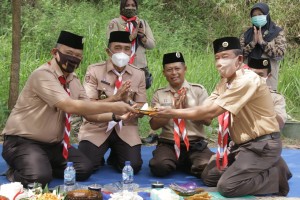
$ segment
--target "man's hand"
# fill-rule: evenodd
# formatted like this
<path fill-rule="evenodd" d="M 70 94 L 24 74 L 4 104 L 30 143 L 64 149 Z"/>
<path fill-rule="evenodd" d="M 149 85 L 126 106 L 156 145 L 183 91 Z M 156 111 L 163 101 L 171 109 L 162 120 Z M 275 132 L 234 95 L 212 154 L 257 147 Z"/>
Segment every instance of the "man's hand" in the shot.
<path fill-rule="evenodd" d="M 140 114 L 136 109 L 138 106 L 138 104 L 134 104 L 133 106 L 132 104 L 132 108 L 134 108 L 136 112 L 129 112 L 123 115 L 116 117 L 119 118 L 124 121 L 128 120 L 126 121 L 136 118 L 141 118 L 145 115 Z"/>
<path fill-rule="evenodd" d="M 164 107 L 160 107 L 156 108 L 157 110 L 157 112 L 151 113 L 148 115 L 151 117 L 166 118 L 173 118 L 173 109 Z"/>
<path fill-rule="evenodd" d="M 138 113 L 138 111 L 133 107 L 126 103 L 120 101 L 118 102 L 114 102 L 112 106 L 112 112 L 116 114 L 117 115 L 121 115 L 125 114 L 129 112 L 136 113 Z"/>
<path fill-rule="evenodd" d="M 130 89 L 131 85 L 131 81 L 130 80 L 126 80 L 128 81 L 125 81 L 122 85 L 117 91 L 117 92 L 114 96 L 114 101 L 122 101 L 126 102 L 128 99 L 128 93 Z"/>
<path fill-rule="evenodd" d="M 186 97 L 186 88 L 182 88 L 179 92 L 178 90 L 177 96 L 174 96 L 174 107 L 177 109 L 181 109 L 185 107 Z"/>

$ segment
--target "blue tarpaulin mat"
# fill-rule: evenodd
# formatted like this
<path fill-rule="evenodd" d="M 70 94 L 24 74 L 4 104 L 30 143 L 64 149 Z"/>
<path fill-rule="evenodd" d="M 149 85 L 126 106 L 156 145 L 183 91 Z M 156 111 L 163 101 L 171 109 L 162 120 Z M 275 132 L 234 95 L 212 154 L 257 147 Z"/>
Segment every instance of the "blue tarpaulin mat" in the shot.
<path fill-rule="evenodd" d="M 161 178 L 156 177 L 152 176 L 150 170 L 148 166 L 149 161 L 152 156 L 152 152 L 155 148 L 155 146 L 142 146 L 142 153 L 143 163 L 142 170 L 138 174 L 134 176 L 134 182 L 139 185 L 140 188 L 147 188 L 151 187 L 151 183 L 158 181 L 164 183 L 165 187 L 172 183 L 177 183 L 177 184 L 190 182 L 194 182 L 200 187 L 205 187 L 200 179 L 183 172 L 177 171 L 165 177 Z M 283 149 L 282 155 L 284 159 L 287 163 L 293 175 L 293 177 L 289 180 L 290 190 L 288 197 L 300 197 L 300 158 L 299 160 L 300 153 L 300 149 Z M 90 185 L 96 183 L 102 185 L 102 186 L 120 181 L 123 176 L 115 170 L 112 166 L 105 165 L 97 171 L 87 180 L 83 182 L 79 182 L 80 185 Z M 62 179 L 55 179 L 50 182 L 49 187 L 53 188 L 64 183 Z M 7 169 L 7 165 L 1 156 L 0 158 L 0 172 L 4 173 Z M 0 184 L 9 183 L 5 176 L 0 176 Z M 2 144 L 0 147 L 0 154 L 2 151 Z M 109 152 L 107 152 L 105 156 L 106 157 L 108 156 Z M 216 151 L 216 148 L 211 150 Z M 211 193 L 217 195 L 219 194 Z"/>

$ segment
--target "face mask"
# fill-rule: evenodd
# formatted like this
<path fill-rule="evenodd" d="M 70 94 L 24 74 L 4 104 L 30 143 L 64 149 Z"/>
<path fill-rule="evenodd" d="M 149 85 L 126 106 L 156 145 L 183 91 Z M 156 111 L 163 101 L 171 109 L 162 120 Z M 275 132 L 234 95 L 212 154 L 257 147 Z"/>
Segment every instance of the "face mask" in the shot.
<path fill-rule="evenodd" d="M 234 59 L 223 58 L 218 60 L 216 64 L 217 65 L 217 69 L 219 72 L 221 76 L 221 77 L 225 78 L 229 78 L 230 77 L 234 74 L 237 69 L 236 66 L 237 66 L 236 64 L 238 57 Z"/>
<path fill-rule="evenodd" d="M 120 14 L 128 18 L 129 18 L 133 17 L 137 15 L 137 10 L 136 9 L 132 9 L 124 8 L 122 9 Z"/>
<path fill-rule="evenodd" d="M 251 21 L 254 26 L 258 27 L 262 27 L 266 25 L 267 23 L 267 15 L 257 15 L 259 16 L 255 16 L 251 18 Z"/>
<path fill-rule="evenodd" d="M 126 66 L 128 63 L 130 59 L 128 55 L 122 52 L 118 53 L 114 53 L 112 56 L 112 60 L 113 64 L 117 66 L 118 67 L 122 68 Z"/>
<path fill-rule="evenodd" d="M 58 52 L 60 59 L 60 61 L 58 61 L 55 57 L 55 59 L 61 70 L 65 72 L 70 73 L 74 72 L 75 69 L 78 68 L 79 65 L 81 61 L 80 59 L 72 56 L 61 53 L 58 49 L 57 53 Z"/>

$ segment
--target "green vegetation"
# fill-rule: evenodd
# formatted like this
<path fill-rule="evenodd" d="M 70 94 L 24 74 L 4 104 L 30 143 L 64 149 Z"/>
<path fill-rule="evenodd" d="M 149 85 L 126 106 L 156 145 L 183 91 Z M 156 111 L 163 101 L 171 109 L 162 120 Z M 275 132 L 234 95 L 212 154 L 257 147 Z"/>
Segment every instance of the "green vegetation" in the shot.
<path fill-rule="evenodd" d="M 139 17 L 147 20 L 151 27 L 158 46 L 153 50 L 148 52 L 149 67 L 154 77 L 154 85 L 147 91 L 149 103 L 155 89 L 163 86 L 167 83 L 161 73 L 162 54 L 173 51 L 181 51 L 184 55 L 188 68 L 187 79 L 192 82 L 200 83 L 205 86 L 210 94 L 219 78 L 214 67 L 214 59 L 212 54 L 211 43 L 217 37 L 230 35 L 238 37 L 250 24 L 249 15 L 250 7 L 257 1 L 231 0 L 141 0 Z M 50 50 L 54 45 L 61 30 L 68 30 L 85 36 L 85 42 L 84 59 L 77 73 L 82 79 L 89 64 L 101 61 L 107 58 L 105 51 L 106 43 L 106 30 L 109 20 L 119 15 L 119 5 L 118 0 L 40 0 L 24 0 L 22 7 L 22 48 L 20 78 L 20 90 L 23 87 L 30 73 L 43 63 L 51 59 Z M 272 19 L 285 28 L 289 42 L 289 48 L 281 65 L 279 91 L 286 96 L 288 113 L 295 118 L 300 118 L 300 82 L 298 78 L 300 74 L 300 53 L 298 47 L 300 28 L 297 10 L 300 6 L 300 2 L 296 0 L 272 0 L 266 1 L 270 6 Z M 1 82 L 0 87 L 1 94 L 0 99 L 0 128 L 4 126 L 8 113 L 6 106 L 9 92 L 9 75 L 11 59 L 11 0 L 2 0 L 0 7 L 0 45 L 0 78 Z M 149 131 L 148 118 L 144 117 L 140 127 L 143 135 Z"/>

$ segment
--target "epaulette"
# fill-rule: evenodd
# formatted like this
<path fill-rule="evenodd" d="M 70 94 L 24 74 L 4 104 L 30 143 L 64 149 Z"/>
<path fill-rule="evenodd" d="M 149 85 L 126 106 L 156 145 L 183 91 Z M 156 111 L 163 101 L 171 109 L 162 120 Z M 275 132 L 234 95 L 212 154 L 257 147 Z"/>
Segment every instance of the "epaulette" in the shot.
<path fill-rule="evenodd" d="M 157 89 L 156 90 L 156 91 L 166 89 L 166 87 L 162 87 Z"/>
<path fill-rule="evenodd" d="M 192 86 L 196 86 L 202 88 L 200 89 L 204 89 L 204 86 L 200 84 L 194 83 L 188 83 Z"/>
<path fill-rule="evenodd" d="M 130 64 L 127 64 L 133 68 L 137 69 L 142 71 L 142 69 L 134 65 Z"/>
<path fill-rule="evenodd" d="M 278 92 L 275 90 L 271 90 L 270 88 L 270 92 L 273 93 L 280 94 L 280 95 L 282 94 Z"/>
<path fill-rule="evenodd" d="M 88 67 L 92 67 L 105 66 L 106 65 L 106 61 L 103 61 L 99 63 L 95 63 L 88 66 Z"/>

